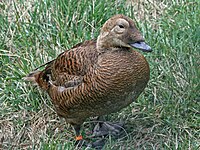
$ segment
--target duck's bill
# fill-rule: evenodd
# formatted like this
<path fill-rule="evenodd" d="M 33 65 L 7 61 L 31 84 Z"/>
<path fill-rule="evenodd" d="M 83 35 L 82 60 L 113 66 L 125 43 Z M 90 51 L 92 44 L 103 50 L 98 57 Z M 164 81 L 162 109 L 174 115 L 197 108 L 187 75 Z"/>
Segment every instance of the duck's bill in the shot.
<path fill-rule="evenodd" d="M 129 45 L 133 46 L 132 47 L 139 49 L 145 52 L 151 52 L 152 51 L 151 47 L 144 42 L 137 42 Z"/>

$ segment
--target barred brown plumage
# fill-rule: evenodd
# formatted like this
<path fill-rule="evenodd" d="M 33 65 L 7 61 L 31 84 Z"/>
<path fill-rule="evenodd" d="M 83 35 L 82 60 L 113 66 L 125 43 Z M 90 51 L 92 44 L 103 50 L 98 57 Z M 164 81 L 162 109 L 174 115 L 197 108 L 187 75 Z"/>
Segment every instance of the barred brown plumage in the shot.
<path fill-rule="evenodd" d="M 25 79 L 36 82 L 42 89 L 48 93 L 52 100 L 58 115 L 65 118 L 67 123 L 69 123 L 74 126 L 76 132 L 76 136 L 79 136 L 80 127 L 86 118 L 93 116 L 99 116 L 119 111 L 121 109 L 127 106 L 139 96 L 146 86 L 149 80 L 149 76 L 150 72 L 148 63 L 142 54 L 132 48 L 139 49 L 143 51 L 151 51 L 150 47 L 146 45 L 142 36 L 135 26 L 133 21 L 129 18 L 123 15 L 115 15 L 107 21 L 103 26 L 97 40 L 91 40 L 80 43 L 76 45 L 71 49 L 66 51 L 61 54 L 54 60 L 48 63 L 45 69 L 41 71 L 37 71 L 28 75 Z"/>

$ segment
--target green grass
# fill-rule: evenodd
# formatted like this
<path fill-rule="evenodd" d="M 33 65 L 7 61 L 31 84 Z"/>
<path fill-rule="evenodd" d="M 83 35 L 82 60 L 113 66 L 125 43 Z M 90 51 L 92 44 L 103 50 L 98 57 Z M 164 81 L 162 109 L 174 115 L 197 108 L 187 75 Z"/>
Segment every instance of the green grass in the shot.
<path fill-rule="evenodd" d="M 151 1 L 141 1 L 132 6 L 128 3 L 118 0 L 103 0 L 99 1 L 93 0 L 70 0 L 66 1 L 62 0 L 53 1 L 53 0 L 34 1 L 14 0 L 0 2 L 0 114 L 0 148 L 7 149 L 74 149 L 73 131 L 71 127 L 56 116 L 48 96 L 36 87 L 24 82 L 21 78 L 38 66 L 54 58 L 61 52 L 79 42 L 89 39 L 97 37 L 100 29 L 104 22 L 113 15 L 121 13 L 126 15 L 137 21 L 137 25 L 145 36 L 147 42 L 153 48 L 153 52 L 149 54 L 144 54 L 149 62 L 151 70 L 151 79 L 144 93 L 134 102 L 128 107 L 117 113 L 106 116 L 109 121 L 116 121 L 122 119 L 126 124 L 125 126 L 126 134 L 118 139 L 108 138 L 104 149 L 188 149 L 197 150 L 200 146 L 200 2 L 197 0 L 167 1 L 163 0 Z M 89 118 L 83 127 L 83 134 L 90 137 L 91 123 Z"/>

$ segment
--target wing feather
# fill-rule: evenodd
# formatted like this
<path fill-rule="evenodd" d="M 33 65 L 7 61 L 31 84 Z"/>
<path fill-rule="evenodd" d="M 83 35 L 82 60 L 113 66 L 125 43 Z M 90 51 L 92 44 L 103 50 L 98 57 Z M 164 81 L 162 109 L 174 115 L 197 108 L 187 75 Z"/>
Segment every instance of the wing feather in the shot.
<path fill-rule="evenodd" d="M 90 40 L 76 45 L 70 50 L 66 51 L 61 54 L 52 62 L 48 64 L 45 70 L 46 74 L 54 85 L 58 86 L 62 86 L 66 88 L 72 87 L 76 87 L 77 86 L 83 82 L 84 75 L 88 72 L 89 68 L 97 61 L 97 53 L 94 53 L 95 48 L 96 44 L 95 40 Z"/>

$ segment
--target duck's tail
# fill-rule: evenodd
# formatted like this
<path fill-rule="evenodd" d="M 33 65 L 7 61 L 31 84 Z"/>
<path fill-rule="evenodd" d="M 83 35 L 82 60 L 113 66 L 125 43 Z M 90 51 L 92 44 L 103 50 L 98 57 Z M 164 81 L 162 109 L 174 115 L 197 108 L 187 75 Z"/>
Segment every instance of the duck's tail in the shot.
<path fill-rule="evenodd" d="M 37 85 L 43 89 L 44 90 L 48 90 L 49 86 L 49 78 L 45 73 L 45 71 L 41 71 L 37 70 L 35 71 L 34 71 L 28 74 L 27 76 L 23 77 L 23 80 L 32 82 L 33 84 Z"/>
<path fill-rule="evenodd" d="M 37 70 L 35 71 L 34 71 L 30 73 L 26 76 L 22 78 L 23 80 L 33 82 L 35 84 L 37 84 L 38 79 L 40 75 L 41 71 Z"/>

